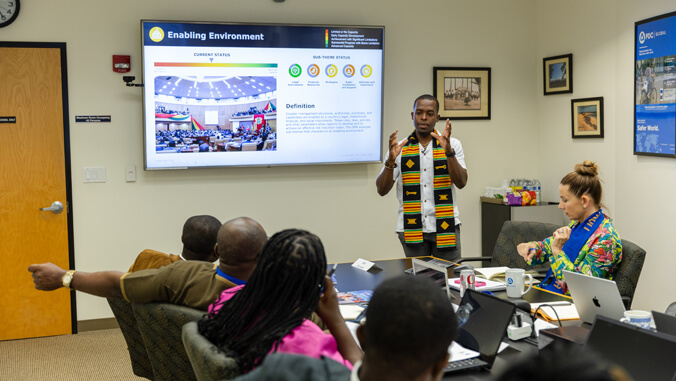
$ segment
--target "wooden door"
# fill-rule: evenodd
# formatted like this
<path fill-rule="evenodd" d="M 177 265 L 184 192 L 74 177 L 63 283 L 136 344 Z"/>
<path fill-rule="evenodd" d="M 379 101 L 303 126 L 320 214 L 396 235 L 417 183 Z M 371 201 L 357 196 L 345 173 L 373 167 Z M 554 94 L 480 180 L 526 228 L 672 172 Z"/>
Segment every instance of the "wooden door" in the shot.
<path fill-rule="evenodd" d="M 71 202 L 65 44 L 49 43 L 0 43 L 0 268 L 3 273 L 2 290 L 0 294 L 0 340 L 68 334 L 75 332 L 75 317 L 74 298 L 68 290 L 62 289 L 52 292 L 36 291 L 27 267 L 33 263 L 52 262 L 64 268 L 73 268 Z M 66 208 L 59 214 L 39 210 L 50 205 L 59 200 Z"/>

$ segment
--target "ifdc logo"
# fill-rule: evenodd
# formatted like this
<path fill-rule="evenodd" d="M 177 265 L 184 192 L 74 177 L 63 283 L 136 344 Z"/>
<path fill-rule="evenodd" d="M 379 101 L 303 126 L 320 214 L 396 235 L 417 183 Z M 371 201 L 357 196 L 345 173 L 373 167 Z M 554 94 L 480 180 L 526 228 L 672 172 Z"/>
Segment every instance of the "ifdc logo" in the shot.
<path fill-rule="evenodd" d="M 289 73 L 292 77 L 296 78 L 300 76 L 302 74 L 302 70 L 299 64 L 292 64 L 289 69 Z"/>
<path fill-rule="evenodd" d="M 362 66 L 360 70 L 362 77 L 366 78 L 370 77 L 372 73 L 372 69 L 370 65 L 366 64 Z"/>
<path fill-rule="evenodd" d="M 507 281 L 507 283 L 511 285 L 511 283 L 512 285 L 514 280 L 511 278 L 510 277 Z"/>
<path fill-rule="evenodd" d="M 350 64 L 348 64 L 344 66 L 343 71 L 344 76 L 349 78 L 353 76 L 355 73 L 355 67 Z"/>
<path fill-rule="evenodd" d="M 645 32 L 643 31 L 641 31 L 639 35 L 639 41 L 642 45 L 645 41 Z"/>
<path fill-rule="evenodd" d="M 335 77 L 338 73 L 338 70 L 336 66 L 332 64 L 328 64 L 325 69 L 327 76 L 331 78 Z"/>
<path fill-rule="evenodd" d="M 319 67 L 315 64 L 311 64 L 313 65 L 308 66 L 307 71 L 309 76 L 314 78 L 318 76 L 320 72 L 320 71 Z"/>
<path fill-rule="evenodd" d="M 164 36 L 164 31 L 159 27 L 154 27 L 150 29 L 149 34 L 150 39 L 155 42 L 159 42 L 163 40 Z"/>

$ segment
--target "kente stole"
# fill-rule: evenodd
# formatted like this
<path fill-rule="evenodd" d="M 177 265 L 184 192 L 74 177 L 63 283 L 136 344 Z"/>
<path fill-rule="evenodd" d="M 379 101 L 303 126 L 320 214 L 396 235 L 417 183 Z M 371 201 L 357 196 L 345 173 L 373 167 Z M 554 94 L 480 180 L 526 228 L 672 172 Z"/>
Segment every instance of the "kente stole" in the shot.
<path fill-rule="evenodd" d="M 421 200 L 420 150 L 415 131 L 409 136 L 407 144 L 402 148 L 401 161 L 401 166 L 403 190 L 404 233 L 406 245 L 418 245 L 423 243 L 423 236 Z M 434 188 L 434 196 L 436 223 L 436 236 L 437 248 L 449 248 L 456 247 L 454 211 L 451 189 L 451 180 L 448 168 L 447 159 L 444 149 L 440 146 L 437 139 L 432 139 L 433 146 Z"/>
<path fill-rule="evenodd" d="M 562 248 L 562 250 L 570 261 L 574 264 L 582 249 L 591 236 L 598 228 L 604 219 L 603 211 L 600 209 L 591 215 L 583 222 L 576 225 L 571 228 L 571 233 L 568 239 Z M 551 266 L 539 288 L 558 293 L 565 293 L 557 281 Z"/>

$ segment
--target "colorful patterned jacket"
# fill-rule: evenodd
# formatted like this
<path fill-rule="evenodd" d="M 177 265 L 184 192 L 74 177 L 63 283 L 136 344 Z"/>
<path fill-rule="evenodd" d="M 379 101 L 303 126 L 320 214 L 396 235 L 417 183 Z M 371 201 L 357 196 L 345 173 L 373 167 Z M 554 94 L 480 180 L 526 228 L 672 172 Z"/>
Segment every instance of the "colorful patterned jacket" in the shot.
<path fill-rule="evenodd" d="M 534 242 L 536 246 L 536 254 L 528 264 L 532 265 L 541 264 L 549 260 L 558 283 L 563 281 L 563 270 L 573 271 L 601 278 L 612 279 L 622 257 L 622 245 L 621 240 L 613 225 L 612 220 L 606 214 L 601 224 L 585 243 L 576 259 L 572 263 L 563 251 L 556 255 L 552 253 L 551 244 L 552 236 L 540 242 Z M 578 221 L 571 221 L 568 227 L 572 228 L 577 225 Z M 563 289 L 568 295 L 567 287 L 564 282 Z"/>

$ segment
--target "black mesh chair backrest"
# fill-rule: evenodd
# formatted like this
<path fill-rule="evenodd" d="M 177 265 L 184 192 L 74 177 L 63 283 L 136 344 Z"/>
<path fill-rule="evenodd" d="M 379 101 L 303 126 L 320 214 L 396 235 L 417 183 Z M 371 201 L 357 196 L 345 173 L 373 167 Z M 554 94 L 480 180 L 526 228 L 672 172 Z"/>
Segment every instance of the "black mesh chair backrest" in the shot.
<path fill-rule="evenodd" d="M 133 304 L 135 314 L 152 366 L 155 381 L 174 380 L 197 380 L 182 341 L 182 326 L 187 322 L 200 320 L 206 312 L 199 310 L 167 303 L 149 303 L 147 304 Z"/>
<path fill-rule="evenodd" d="M 144 344 L 143 338 L 137 324 L 132 304 L 123 299 L 106 298 L 120 328 L 128 347 L 133 373 L 140 377 L 146 378 L 150 380 L 154 380 L 153 369 Z"/>
<path fill-rule="evenodd" d="M 233 379 L 241 374 L 240 368 L 235 359 L 227 356 L 205 337 L 199 333 L 197 322 L 188 322 L 183 326 L 182 333 L 182 339 L 189 358 L 198 381 L 227 380 Z"/>
<path fill-rule="evenodd" d="M 627 308 L 631 308 L 631 303 L 642 269 L 645 259 L 646 251 L 634 243 L 628 240 L 622 239 L 622 259 L 615 273 L 614 278 L 621 296 L 629 299 L 627 306 Z"/>
<path fill-rule="evenodd" d="M 522 268 L 526 270 L 544 268 L 549 268 L 549 261 L 543 264 L 532 266 L 528 265 L 522 257 L 517 253 L 517 246 L 521 243 L 533 241 L 540 241 L 551 236 L 556 229 L 560 227 L 558 224 L 524 221 L 505 221 L 502 227 L 495 244 L 492 256 L 491 267 L 506 266 L 512 268 Z"/>

